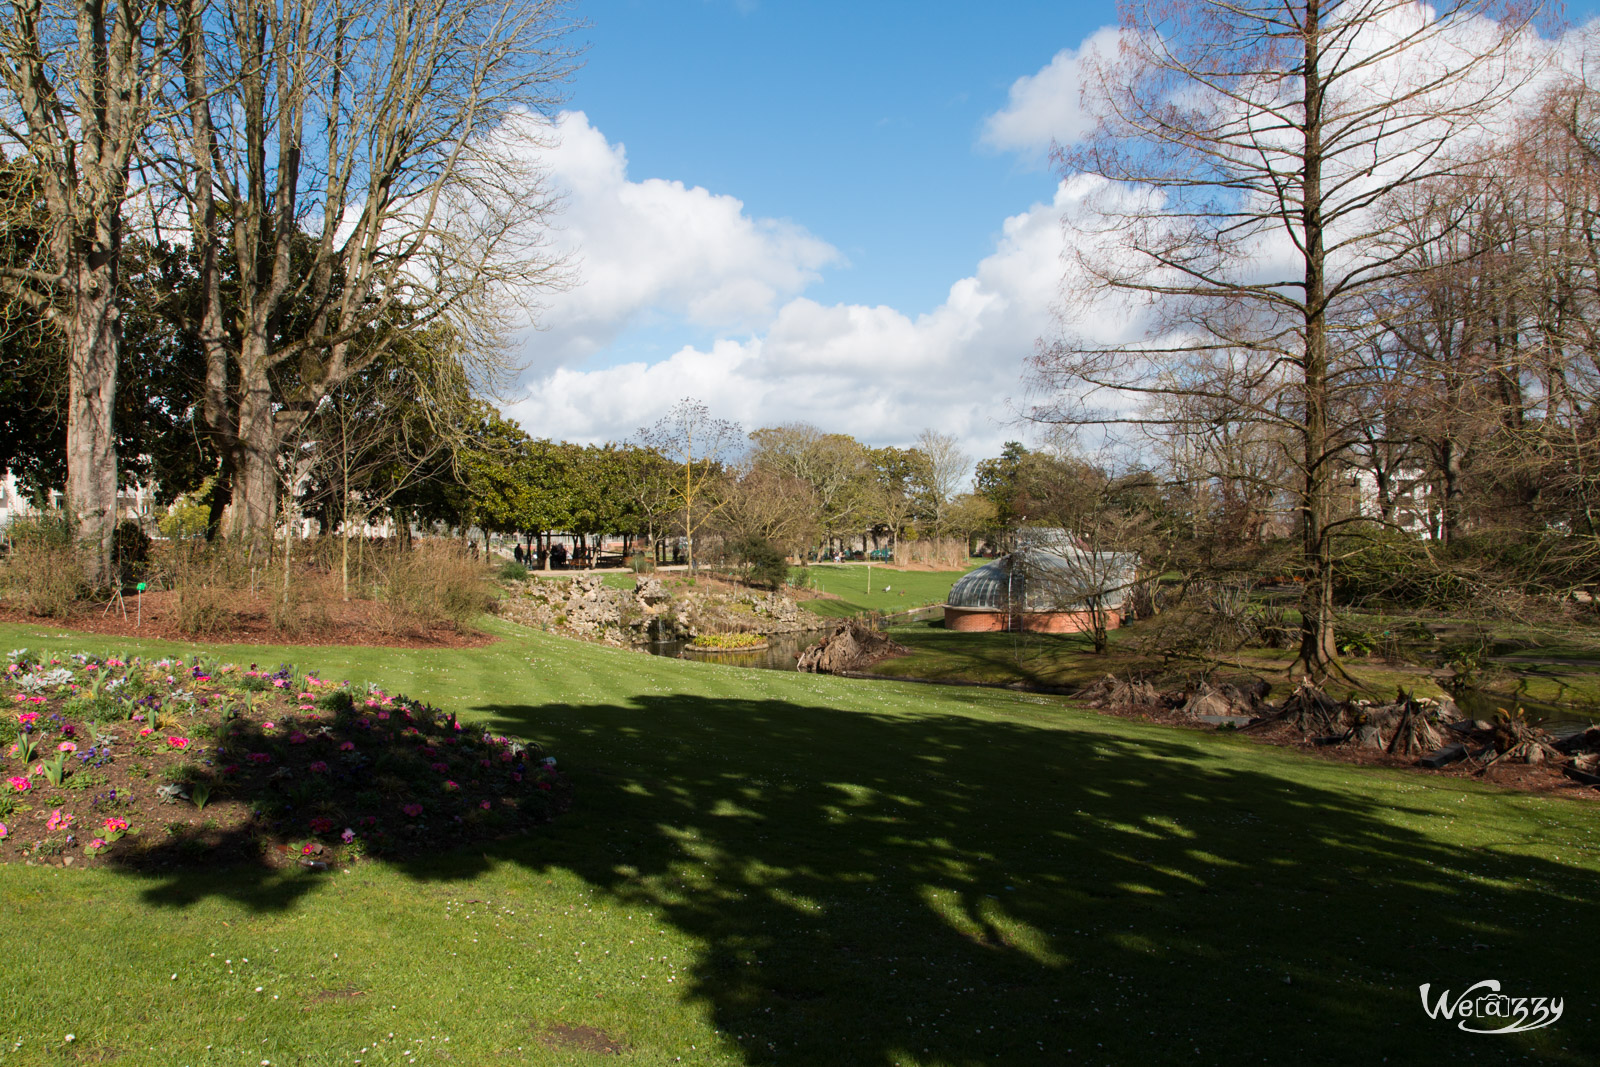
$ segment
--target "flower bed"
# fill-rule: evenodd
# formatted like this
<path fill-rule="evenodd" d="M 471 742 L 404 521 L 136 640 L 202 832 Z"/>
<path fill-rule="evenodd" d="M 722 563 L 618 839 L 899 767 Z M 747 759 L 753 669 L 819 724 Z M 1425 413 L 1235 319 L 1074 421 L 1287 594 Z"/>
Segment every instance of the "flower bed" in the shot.
<path fill-rule="evenodd" d="M 272 863 L 321 868 L 371 854 L 399 855 L 450 848 L 476 838 L 505 835 L 548 820 L 567 805 L 567 783 L 538 746 L 470 730 L 452 716 L 404 696 L 331 682 L 284 667 L 270 671 L 204 662 L 36 655 L 23 648 L 9 654 L 0 693 L 0 862 L 157 865 L 216 860 L 220 855 L 254 855 Z"/>
<path fill-rule="evenodd" d="M 768 637 L 760 633 L 733 632 L 735 633 L 722 633 L 700 634 L 685 648 L 695 651 L 753 651 L 767 647 L 769 643 Z"/>

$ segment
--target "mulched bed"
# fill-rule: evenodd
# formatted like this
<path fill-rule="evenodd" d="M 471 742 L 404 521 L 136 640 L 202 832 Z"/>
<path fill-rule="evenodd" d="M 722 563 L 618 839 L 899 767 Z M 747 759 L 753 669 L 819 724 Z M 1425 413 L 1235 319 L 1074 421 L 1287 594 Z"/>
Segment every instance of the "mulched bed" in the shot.
<path fill-rule="evenodd" d="M 1553 765 L 1500 762 L 1486 769 L 1472 761 L 1461 761 L 1440 769 L 1423 768 L 1413 759 L 1355 745 L 1318 745 L 1287 723 L 1273 723 L 1227 731 L 1256 743 L 1296 749 L 1318 758 L 1347 764 L 1391 767 L 1429 776 L 1476 780 L 1517 791 L 1567 796 L 1600 803 L 1600 789 L 1573 781 Z M 1212 732 L 1220 728 L 1198 722 L 1175 709 L 1157 704 L 1138 706 L 1087 709 L 1122 718 Z"/>
<path fill-rule="evenodd" d="M 176 592 L 150 591 L 125 597 L 122 604 L 78 603 L 66 619 L 36 616 L 10 604 L 0 603 L 0 622 L 48 626 L 72 631 L 120 637 L 218 643 L 299 645 L 355 645 L 410 648 L 461 648 L 486 646 L 498 639 L 483 634 L 396 616 L 390 608 L 369 600 L 329 598 L 315 602 L 296 626 L 287 630 L 273 624 L 270 597 L 241 593 L 217 627 L 201 635 L 184 631 L 176 624 Z"/>
<path fill-rule="evenodd" d="M 547 822 L 570 804 L 569 783 L 537 746 L 476 731 L 420 701 L 276 667 L 222 664 L 199 657 L 147 661 L 18 651 L 7 655 L 0 699 L 0 861 L 86 866 L 166 867 L 249 857 L 271 866 L 298 865 L 318 870 L 351 863 L 366 855 L 402 856 L 449 850 L 474 840 L 507 836 Z"/>

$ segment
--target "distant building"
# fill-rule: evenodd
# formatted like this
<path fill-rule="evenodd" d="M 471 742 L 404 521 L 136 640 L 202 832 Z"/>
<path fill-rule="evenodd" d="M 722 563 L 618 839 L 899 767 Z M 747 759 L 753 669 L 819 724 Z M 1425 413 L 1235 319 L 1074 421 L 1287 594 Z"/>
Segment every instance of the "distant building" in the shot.
<path fill-rule="evenodd" d="M 1068 633 L 1092 630 L 1095 610 L 1103 611 L 1107 629 L 1121 626 L 1126 598 L 1136 579 L 1137 557 L 1129 553 L 1092 553 L 1073 543 L 1074 539 L 1059 535 L 1048 539 L 1054 548 L 1022 547 L 966 574 L 953 585 L 943 612 L 947 629 L 972 632 L 1020 631 Z"/>

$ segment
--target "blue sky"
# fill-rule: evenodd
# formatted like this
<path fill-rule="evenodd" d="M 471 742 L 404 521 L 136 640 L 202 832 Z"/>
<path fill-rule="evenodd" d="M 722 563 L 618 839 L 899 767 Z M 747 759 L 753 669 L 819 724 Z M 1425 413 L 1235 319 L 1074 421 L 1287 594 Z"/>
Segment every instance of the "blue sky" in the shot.
<path fill-rule="evenodd" d="M 1006 439 L 1031 436 L 1017 418 L 1026 360 L 1036 339 L 1049 333 L 1063 274 L 1061 217 L 1076 203 L 1043 158 L 1051 138 L 1071 139 L 1077 110 L 1074 54 L 1116 20 L 1113 3 L 778 3 L 771 0 L 588 0 L 577 5 L 587 55 L 573 82 L 550 162 L 551 181 L 568 195 L 556 240 L 573 255 L 574 288 L 550 298 L 540 325 L 518 339 L 527 369 L 507 411 L 535 435 L 591 441 L 623 438 L 687 394 L 751 428 L 802 420 L 876 444 L 908 444 L 924 426 L 954 432 L 975 457 L 995 454 Z M 1594 3 L 1568 8 L 1570 18 L 1589 17 Z"/>
<path fill-rule="evenodd" d="M 969 3 L 736 3 L 726 0 L 673 2 L 587 2 L 589 51 L 570 100 L 611 140 L 625 142 L 633 172 L 736 194 L 753 215 L 792 219 L 839 249 L 848 264 L 831 269 L 808 295 L 825 302 L 885 303 L 915 315 L 940 303 L 947 287 L 992 249 L 1001 219 L 1050 194 L 1055 182 L 1041 162 L 1030 166 L 978 143 L 984 118 L 1005 105 L 1009 86 L 1114 17 L 1111 4 L 1011 3 L 975 6 Z"/>

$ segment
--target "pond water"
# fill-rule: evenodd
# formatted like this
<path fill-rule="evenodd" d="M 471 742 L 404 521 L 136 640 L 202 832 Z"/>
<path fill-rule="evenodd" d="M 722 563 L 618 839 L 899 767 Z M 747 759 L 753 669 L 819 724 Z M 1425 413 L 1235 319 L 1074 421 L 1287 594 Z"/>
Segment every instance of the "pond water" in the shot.
<path fill-rule="evenodd" d="M 1600 723 L 1600 712 L 1593 708 L 1546 703 L 1488 693 L 1478 690 L 1469 690 L 1455 694 L 1453 698 L 1463 714 L 1474 719 L 1493 720 L 1498 711 L 1522 708 L 1528 721 L 1542 726 L 1553 734 L 1559 736 L 1583 730 L 1593 724 Z"/>
<path fill-rule="evenodd" d="M 650 654 L 726 665 L 788 671 L 794 671 L 799 654 L 823 639 L 830 630 L 817 630 L 797 633 L 772 635 L 767 648 L 750 651 L 707 653 L 686 652 L 687 640 L 653 642 L 643 647 Z"/>

